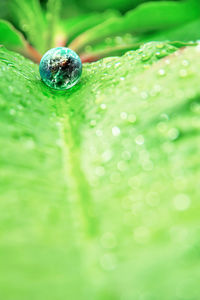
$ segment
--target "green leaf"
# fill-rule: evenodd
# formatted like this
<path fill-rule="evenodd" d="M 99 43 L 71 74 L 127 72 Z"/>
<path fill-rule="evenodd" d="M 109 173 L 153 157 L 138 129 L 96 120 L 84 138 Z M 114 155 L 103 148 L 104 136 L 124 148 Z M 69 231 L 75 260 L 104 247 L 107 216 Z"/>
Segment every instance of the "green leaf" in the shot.
<path fill-rule="evenodd" d="M 153 40 L 161 41 L 165 40 L 169 40 L 173 41 L 177 40 L 182 41 L 195 41 L 200 39 L 200 34 L 199 30 L 200 24 L 200 19 L 198 19 L 181 26 L 168 30 L 162 31 L 158 33 L 147 36 L 149 37 L 144 37 L 140 40 L 143 42 L 147 42 Z"/>
<path fill-rule="evenodd" d="M 0 20 L 0 44 L 6 46 L 8 49 L 16 51 L 31 59 L 36 62 L 40 61 L 41 57 L 40 55 L 32 46 L 28 44 L 23 35 L 17 30 L 9 22 L 4 20 Z"/>
<path fill-rule="evenodd" d="M 60 41 L 61 42 L 57 45 L 57 42 L 59 42 L 59 41 L 56 41 L 56 35 L 58 30 L 58 25 L 61 8 L 61 0 L 48 0 L 47 5 L 47 13 L 48 31 L 47 38 L 46 49 L 50 49 L 57 46 L 63 46 L 65 45 L 66 39 L 63 33 L 63 41 Z M 58 32 L 59 36 L 59 39 L 61 39 L 61 33 L 59 34 Z"/>
<path fill-rule="evenodd" d="M 15 0 L 11 0 L 9 3 L 12 19 L 14 23 L 15 24 L 20 28 L 22 32 L 24 32 L 27 37 L 28 40 L 41 54 L 45 52 L 47 49 L 46 41 L 47 37 L 47 23 L 45 19 L 44 13 L 42 10 L 40 5 L 39 0 L 27 0 L 21 1 Z"/>
<path fill-rule="evenodd" d="M 107 38 L 103 41 L 92 46 L 86 46 L 80 54 L 80 55 L 82 62 L 91 62 L 107 56 L 122 55 L 128 51 L 131 50 L 135 50 L 139 48 L 142 44 L 151 40 L 155 40 L 159 41 L 164 40 L 164 35 L 152 35 L 148 38 L 140 37 L 142 38 L 136 37 L 134 37 L 134 36 L 130 34 L 126 34 L 126 35 L 114 37 L 112 38 Z M 175 39 L 171 39 L 171 43 L 167 38 L 167 42 L 179 48 L 186 46 L 198 45 L 197 44 L 197 42 L 191 42 L 193 41 L 188 42 L 190 39 L 185 38 L 185 40 L 185 42 L 179 40 L 184 40 L 184 39 L 177 39 L 173 38 Z M 175 31 L 171 34 L 175 37 L 176 36 Z M 188 33 L 189 35 L 189 30 Z"/>
<path fill-rule="evenodd" d="M 26 42 L 22 34 L 13 27 L 8 21 L 2 20 L 0 18 L 0 44 L 2 44 L 8 48 L 12 50 L 18 51 L 22 49 L 23 51 L 26 47 Z"/>
<path fill-rule="evenodd" d="M 2 299 L 29 300 L 81 299 L 110 300 L 127 299 L 198 299 L 200 293 L 199 282 L 200 277 L 199 254 L 199 204 L 200 192 L 198 188 L 200 172 L 199 164 L 200 96 L 200 73 L 199 46 L 177 50 L 174 46 L 163 43 L 150 43 L 136 51 L 132 51 L 121 57 L 106 58 L 95 63 L 84 65 L 82 78 L 79 84 L 65 92 L 58 92 L 48 89 L 40 80 L 37 66 L 15 53 L 0 48 L 0 142 L 2 146 L 0 158 L 0 236 L 0 260 L 1 268 L 0 287 Z"/>
<path fill-rule="evenodd" d="M 145 3 L 137 7 L 137 8 L 126 13 L 125 17 L 113 17 L 83 33 L 73 41 L 70 45 L 70 47 L 78 51 L 80 51 L 85 45 L 89 44 L 89 45 L 110 36 L 114 36 L 118 35 L 122 33 L 133 33 L 136 35 L 146 34 L 153 31 L 164 30 L 176 27 L 182 25 L 195 19 L 199 17 L 200 12 L 198 3 L 189 1 L 181 2 L 181 3 L 169 1 L 162 2 L 155 2 Z"/>
<path fill-rule="evenodd" d="M 146 0 L 117 0 L 119 1 L 114 0 L 110 0 L 92 1 L 92 2 L 89 0 L 78 0 L 78 4 L 82 7 L 86 8 L 87 10 L 94 11 L 105 11 L 106 9 L 110 9 L 110 7 L 122 11 L 127 11 L 128 8 L 130 8 L 134 7 L 139 4 L 143 1 L 143 2 Z"/>
<path fill-rule="evenodd" d="M 0 18 L 7 18 L 9 13 L 8 10 L 8 1 L 6 0 L 1 0 L 0 3 Z"/>
<path fill-rule="evenodd" d="M 119 13 L 118 13 L 114 11 L 106 11 L 106 12 L 99 14 L 101 13 L 93 13 L 79 16 L 74 18 L 70 18 L 62 21 L 62 27 L 66 34 L 67 38 L 67 42 L 71 42 L 71 40 L 75 38 L 82 33 L 87 30 L 97 25 L 114 16 L 119 16 Z"/>

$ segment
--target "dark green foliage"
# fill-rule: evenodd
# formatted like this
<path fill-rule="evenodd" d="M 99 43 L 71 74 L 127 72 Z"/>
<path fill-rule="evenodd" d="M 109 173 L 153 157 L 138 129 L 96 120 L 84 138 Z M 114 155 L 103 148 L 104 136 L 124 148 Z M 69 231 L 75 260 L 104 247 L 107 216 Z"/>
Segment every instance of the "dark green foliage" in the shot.
<path fill-rule="evenodd" d="M 60 19 L 61 12 L 65 11 L 65 4 L 58 0 L 49 0 L 45 6 L 41 7 L 38 0 L 27 0 L 23 1 L 15 0 L 9 0 L 8 5 L 10 13 L 10 19 L 24 34 L 29 42 L 38 52 L 34 52 L 32 48 L 25 52 L 23 47 L 17 51 L 30 57 L 35 61 L 39 61 L 42 54 L 50 48 L 57 46 L 68 46 L 77 52 L 81 57 L 83 61 L 92 61 L 110 55 L 120 55 L 131 49 L 137 49 L 142 44 L 147 41 L 158 40 L 181 41 L 183 42 L 194 41 L 200 38 L 198 27 L 200 15 L 200 5 L 198 0 L 172 1 L 158 1 L 143 3 L 135 8 L 128 11 L 123 15 L 119 12 L 114 10 L 115 6 L 110 10 L 103 13 L 92 12 L 85 14 L 76 12 L 77 16 Z M 1 32 L 0 37 L 0 43 L 5 44 L 5 33 Z M 12 40 L 9 40 L 9 49 L 13 50 Z M 138 5 L 140 1 L 134 3 Z"/>

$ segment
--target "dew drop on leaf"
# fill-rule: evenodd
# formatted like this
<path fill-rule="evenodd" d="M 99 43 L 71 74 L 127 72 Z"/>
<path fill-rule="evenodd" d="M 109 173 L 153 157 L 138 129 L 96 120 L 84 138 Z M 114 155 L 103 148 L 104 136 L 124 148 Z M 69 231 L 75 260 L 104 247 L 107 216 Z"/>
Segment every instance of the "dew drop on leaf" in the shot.
<path fill-rule="evenodd" d="M 165 70 L 163 69 L 161 69 L 158 71 L 158 75 L 163 76 L 166 74 Z"/>
<path fill-rule="evenodd" d="M 115 136 L 119 136 L 120 134 L 120 128 L 116 126 L 115 125 L 112 129 L 112 135 Z"/>

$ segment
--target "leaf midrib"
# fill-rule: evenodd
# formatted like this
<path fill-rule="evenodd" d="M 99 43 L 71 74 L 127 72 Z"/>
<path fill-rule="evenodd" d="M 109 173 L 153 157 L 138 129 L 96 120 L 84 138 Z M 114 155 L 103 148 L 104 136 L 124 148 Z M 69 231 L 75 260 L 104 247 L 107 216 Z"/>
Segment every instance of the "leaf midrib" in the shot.
<path fill-rule="evenodd" d="M 80 157 L 81 157 L 79 148 L 76 143 L 76 140 L 73 134 L 71 118 L 70 119 L 69 107 L 66 102 L 66 98 L 64 96 L 61 101 L 57 105 L 57 111 L 59 120 L 61 124 L 60 130 L 60 134 L 62 139 L 62 158 L 65 177 L 65 181 L 67 188 L 67 201 L 72 204 L 72 213 L 79 221 L 78 228 L 84 228 L 83 232 L 88 236 L 92 236 L 96 234 L 97 228 L 97 223 L 95 219 L 94 212 L 94 208 L 92 202 L 91 190 L 90 186 L 82 169 L 81 164 Z"/>

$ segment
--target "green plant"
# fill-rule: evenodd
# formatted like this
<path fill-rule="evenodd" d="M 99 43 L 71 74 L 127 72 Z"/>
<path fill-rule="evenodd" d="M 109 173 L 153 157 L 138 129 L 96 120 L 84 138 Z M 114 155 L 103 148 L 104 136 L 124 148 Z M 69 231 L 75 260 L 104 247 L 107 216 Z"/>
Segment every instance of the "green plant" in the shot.
<path fill-rule="evenodd" d="M 50 89 L 40 81 L 37 64 L 17 53 L 0 47 L 0 139 L 1 148 L 0 163 L 0 263 L 1 267 L 0 288 L 0 297 L 5 300 L 65 299 L 86 300 L 133 300 L 178 299 L 197 300 L 200 294 L 199 281 L 199 203 L 200 193 L 198 188 L 200 171 L 199 165 L 200 89 L 200 49 L 198 43 L 188 43 L 192 36 L 197 37 L 198 11 L 193 5 L 199 5 L 196 0 L 181 3 L 167 2 L 146 4 L 136 9 L 135 14 L 149 5 L 156 12 L 156 5 L 167 8 L 174 5 L 182 9 L 175 21 L 170 15 L 168 28 L 160 23 L 156 30 L 148 35 L 150 20 L 146 20 L 145 35 L 140 39 L 141 32 L 134 35 L 137 40 L 137 50 L 131 51 L 120 57 L 107 57 L 96 62 L 84 64 L 82 79 L 78 85 L 64 92 L 58 92 Z M 103 54 L 105 33 L 109 32 L 114 19 L 126 24 L 126 17 L 110 16 L 108 20 L 72 38 L 70 43 L 75 45 L 83 58 L 85 54 L 83 45 L 93 41 L 95 29 L 100 37 L 86 58 L 99 57 L 93 49 L 99 46 Z M 6 21 L 2 21 L 0 36 L 7 48 L 13 49 L 35 58 L 24 38 Z M 50 39 L 40 41 L 36 27 L 41 29 L 41 34 L 48 35 L 46 23 L 50 16 L 42 24 L 36 20 L 24 31 L 32 46 L 43 54 Z M 170 42 L 151 42 L 140 46 L 144 41 L 171 34 Z M 184 32 L 192 35 L 190 39 L 173 39 L 173 36 L 181 36 Z M 121 32 L 125 33 L 128 27 L 120 23 Z M 55 7 L 50 0 L 48 7 Z M 24 11 L 21 6 L 17 13 Z M 36 5 L 36 1 L 31 0 L 32 5 Z M 24 0 L 23 5 L 31 3 Z M 23 16 L 17 18 L 22 22 Z M 38 19 L 43 20 L 38 13 Z M 6 29 L 7 35 L 2 34 Z M 51 24 L 58 23 L 52 20 Z"/>
<path fill-rule="evenodd" d="M 198 0 L 188 0 L 180 2 L 166 1 L 162 2 L 150 2 L 144 3 L 134 9 L 129 11 L 123 16 L 118 11 L 108 11 L 104 13 L 93 13 L 81 15 L 73 18 L 62 19 L 58 17 L 63 8 L 63 4 L 57 0 L 49 0 L 47 4 L 47 9 L 45 12 L 39 4 L 38 0 L 26 0 L 22 1 L 14 0 L 10 0 L 8 6 L 12 22 L 23 32 L 27 39 L 6 20 L 0 20 L 0 42 L 10 49 L 18 52 L 38 62 L 43 54 L 49 49 L 56 46 L 68 46 L 79 54 L 83 61 L 93 61 L 106 56 L 113 55 L 122 55 L 128 50 L 138 49 L 144 42 L 155 40 L 160 41 L 166 40 L 186 42 L 199 39 L 199 25 L 200 5 Z"/>

